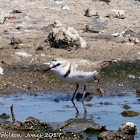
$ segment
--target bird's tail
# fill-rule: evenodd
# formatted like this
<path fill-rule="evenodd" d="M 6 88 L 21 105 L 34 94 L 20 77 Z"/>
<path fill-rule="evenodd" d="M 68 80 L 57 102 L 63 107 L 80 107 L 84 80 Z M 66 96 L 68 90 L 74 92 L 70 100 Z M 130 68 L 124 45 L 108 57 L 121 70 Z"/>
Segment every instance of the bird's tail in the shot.
<path fill-rule="evenodd" d="M 99 68 L 104 68 L 108 66 L 112 61 L 99 61 L 98 60 L 97 65 L 101 67 Z"/>

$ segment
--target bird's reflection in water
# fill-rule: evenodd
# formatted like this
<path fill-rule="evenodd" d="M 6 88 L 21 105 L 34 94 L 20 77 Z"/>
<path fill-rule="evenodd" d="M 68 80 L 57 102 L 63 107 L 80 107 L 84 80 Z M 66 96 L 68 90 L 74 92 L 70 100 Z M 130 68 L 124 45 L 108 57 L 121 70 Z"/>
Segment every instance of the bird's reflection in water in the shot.
<path fill-rule="evenodd" d="M 81 93 L 77 93 L 76 98 L 77 101 L 82 101 L 83 108 L 84 110 L 84 115 L 83 119 L 86 119 L 87 111 L 84 101 L 84 100 L 82 100 L 82 98 L 83 94 Z M 76 115 L 75 118 L 78 118 L 79 114 L 79 111 L 74 101 L 72 99 L 72 103 L 76 111 Z M 90 93 L 88 91 L 85 95 L 85 99 L 87 101 L 91 101 L 92 99 L 92 97 Z"/>

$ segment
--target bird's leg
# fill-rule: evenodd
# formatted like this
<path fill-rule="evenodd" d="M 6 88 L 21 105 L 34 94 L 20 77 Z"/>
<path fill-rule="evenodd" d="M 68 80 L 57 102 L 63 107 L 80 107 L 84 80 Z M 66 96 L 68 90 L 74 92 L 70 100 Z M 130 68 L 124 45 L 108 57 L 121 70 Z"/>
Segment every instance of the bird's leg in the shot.
<path fill-rule="evenodd" d="M 79 84 L 77 82 L 75 91 L 71 100 L 76 110 L 77 114 L 79 113 L 79 112 L 74 102 L 75 101 L 73 101 L 79 87 Z"/>
<path fill-rule="evenodd" d="M 82 102 L 84 110 L 85 115 L 87 113 L 86 108 L 84 103 L 84 99 L 86 92 L 86 88 L 87 90 L 86 85 L 85 83 L 84 86 L 84 92 L 82 98 Z"/>
<path fill-rule="evenodd" d="M 98 84 L 100 80 L 97 74 L 96 76 L 95 74 L 94 79 Z"/>
<path fill-rule="evenodd" d="M 85 83 L 84 86 L 84 92 L 82 97 L 82 101 L 83 103 L 84 99 L 86 93 L 86 88 L 87 90 L 86 85 Z"/>
<path fill-rule="evenodd" d="M 72 101 L 72 102 L 76 110 L 77 116 L 79 113 L 79 111 L 76 106 L 73 100 Z"/>
<path fill-rule="evenodd" d="M 76 88 L 72 98 L 71 97 L 71 101 L 73 101 L 79 87 L 79 85 L 80 84 L 76 83 Z"/>

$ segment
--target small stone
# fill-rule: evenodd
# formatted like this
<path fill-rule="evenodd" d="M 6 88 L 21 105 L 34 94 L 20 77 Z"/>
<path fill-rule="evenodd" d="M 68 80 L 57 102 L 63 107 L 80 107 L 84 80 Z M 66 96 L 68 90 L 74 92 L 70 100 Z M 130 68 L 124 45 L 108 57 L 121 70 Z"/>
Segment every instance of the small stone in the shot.
<path fill-rule="evenodd" d="M 3 69 L 4 68 L 0 67 L 0 75 L 3 75 Z"/>
<path fill-rule="evenodd" d="M 127 110 L 131 108 L 130 106 L 126 105 L 124 105 L 123 108 Z"/>
<path fill-rule="evenodd" d="M 58 103 L 61 101 L 58 99 L 54 99 L 55 102 Z"/>
<path fill-rule="evenodd" d="M 100 102 L 101 105 L 112 105 L 112 103 L 106 102 Z"/>
<path fill-rule="evenodd" d="M 62 6 L 62 9 L 65 10 L 69 10 L 71 9 L 67 6 Z"/>
<path fill-rule="evenodd" d="M 85 16 L 90 17 L 94 16 L 98 18 L 99 18 L 99 16 L 97 12 L 88 8 L 85 12 Z"/>
<path fill-rule="evenodd" d="M 22 28 L 22 26 L 17 26 L 16 28 L 17 30 L 21 30 Z"/>
<path fill-rule="evenodd" d="M 36 50 L 37 51 L 42 50 L 43 52 L 44 48 L 40 45 L 39 45 Z"/>
<path fill-rule="evenodd" d="M 7 13 L 3 10 L 0 9 L 0 24 L 4 24 L 5 20 L 6 22 Z"/>
<path fill-rule="evenodd" d="M 88 25 L 86 25 L 85 30 L 87 32 L 96 33 L 100 33 L 101 31 L 94 28 L 94 26 Z"/>
<path fill-rule="evenodd" d="M 22 42 L 20 39 L 12 37 L 11 39 L 11 43 L 10 44 L 12 45 L 21 44 Z"/>
<path fill-rule="evenodd" d="M 22 13 L 21 10 L 13 10 L 12 14 L 13 13 Z"/>
<path fill-rule="evenodd" d="M 9 119 L 10 117 L 8 114 L 4 113 L 0 115 L 0 118 L 3 119 Z"/>
<path fill-rule="evenodd" d="M 125 14 L 124 10 L 113 10 L 114 14 L 113 14 L 115 18 L 122 19 L 126 18 L 126 14 Z"/>
<path fill-rule="evenodd" d="M 136 93 L 140 93 L 140 89 L 138 89 L 137 88 Z"/>
<path fill-rule="evenodd" d="M 96 89 L 91 92 L 92 95 L 102 96 L 107 92 L 103 89 Z"/>
<path fill-rule="evenodd" d="M 124 111 L 121 113 L 123 117 L 130 117 L 139 116 L 139 113 L 138 112 L 130 111 Z"/>
<path fill-rule="evenodd" d="M 108 4 L 108 3 L 112 1 L 110 0 L 100 0 L 98 1 L 103 1 Z"/>

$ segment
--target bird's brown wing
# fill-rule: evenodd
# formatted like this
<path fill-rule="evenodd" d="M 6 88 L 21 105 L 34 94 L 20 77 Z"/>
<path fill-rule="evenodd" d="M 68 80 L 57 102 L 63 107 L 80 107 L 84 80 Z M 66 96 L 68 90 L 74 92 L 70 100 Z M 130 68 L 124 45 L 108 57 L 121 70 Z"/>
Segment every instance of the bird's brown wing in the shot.
<path fill-rule="evenodd" d="M 108 61 L 101 61 L 93 62 L 88 60 L 82 59 L 71 59 L 69 60 L 71 64 L 72 67 L 73 65 L 74 69 L 81 71 L 87 72 L 91 72 L 96 70 L 99 71 L 100 71 L 100 69 L 108 66 L 110 62 Z"/>
<path fill-rule="evenodd" d="M 72 65 L 74 69 L 81 71 L 87 72 L 91 72 L 95 70 L 99 70 L 100 69 L 100 65 L 95 64 L 91 61 L 82 59 L 83 60 L 76 59 L 78 60 L 71 60 L 73 59 L 69 60 L 71 64 L 71 67 Z"/>

